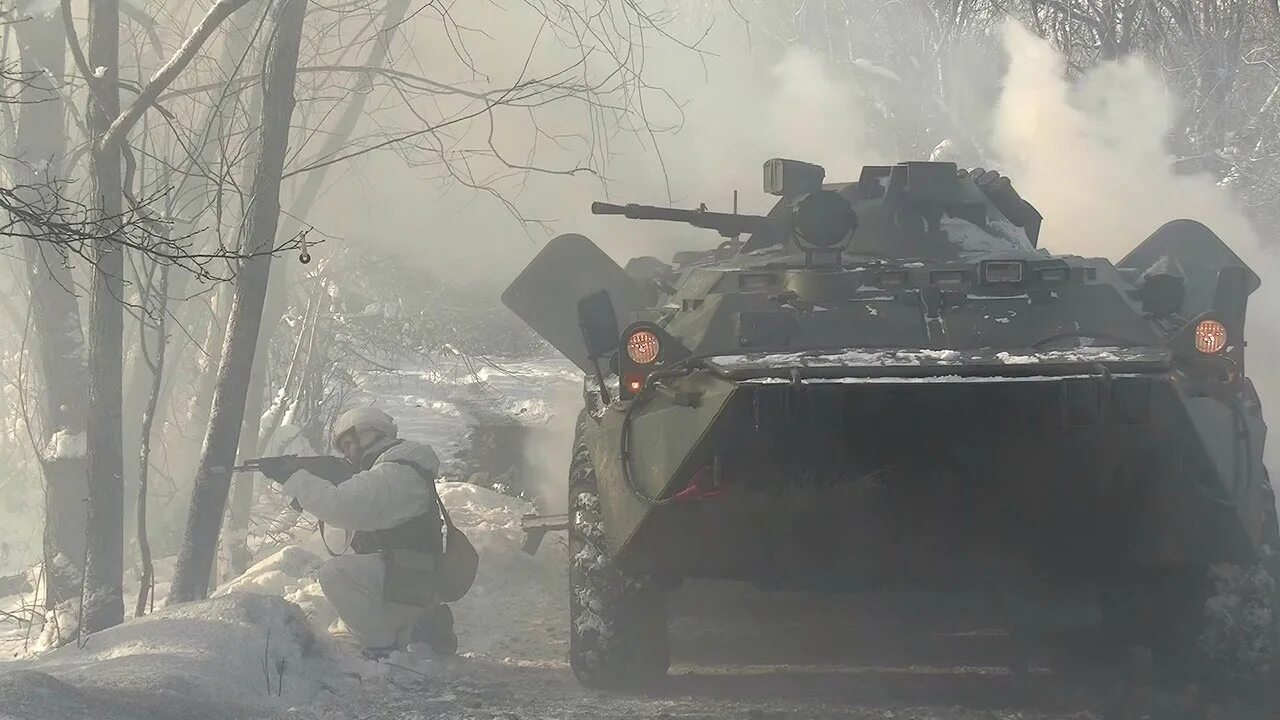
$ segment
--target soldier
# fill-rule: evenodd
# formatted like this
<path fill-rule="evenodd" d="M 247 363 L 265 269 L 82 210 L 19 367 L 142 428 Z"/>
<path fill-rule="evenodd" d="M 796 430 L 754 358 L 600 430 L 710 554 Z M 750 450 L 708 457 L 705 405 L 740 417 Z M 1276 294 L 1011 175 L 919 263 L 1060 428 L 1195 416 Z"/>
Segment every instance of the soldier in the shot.
<path fill-rule="evenodd" d="M 326 597 L 369 657 L 383 657 L 411 642 L 423 642 L 442 656 L 456 653 L 457 643 L 451 610 L 435 598 L 430 575 L 442 552 L 442 519 L 434 484 L 440 463 L 430 446 L 397 438 L 397 425 L 388 414 L 375 408 L 356 408 L 343 414 L 332 429 L 332 446 L 358 469 L 350 479 L 337 485 L 299 468 L 287 468 L 282 481 L 283 491 L 321 521 L 354 532 L 350 545 L 355 554 L 330 558 L 320 570 L 319 581 Z"/>

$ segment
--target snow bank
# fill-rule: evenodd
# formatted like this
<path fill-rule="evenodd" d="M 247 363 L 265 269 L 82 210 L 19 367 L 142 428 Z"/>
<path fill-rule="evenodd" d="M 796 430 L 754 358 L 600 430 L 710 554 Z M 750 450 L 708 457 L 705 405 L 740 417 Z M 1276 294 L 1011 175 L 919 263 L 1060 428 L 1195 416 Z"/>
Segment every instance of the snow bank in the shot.
<path fill-rule="evenodd" d="M 300 608 L 278 597 L 234 593 L 204 601 L 178 605 L 89 636 L 84 649 L 72 644 L 32 660 L 15 662 L 5 667 L 26 671 L 0 675 L 0 698 L 9 700 L 3 708 L 24 707 L 21 717 L 252 717 L 276 713 L 294 703 L 313 697 L 331 671 L 317 650 L 315 637 Z M 68 712 L 63 703 L 89 703 L 91 714 Z M 98 712 L 99 703 L 106 713 Z"/>
<path fill-rule="evenodd" d="M 316 578 L 316 572 L 323 562 L 322 547 L 317 534 L 312 536 L 302 545 L 292 545 L 282 549 L 252 566 L 241 576 L 220 587 L 213 594 L 214 598 L 236 593 L 244 593 L 281 597 L 298 606 L 315 633 L 324 636 L 337 615 L 325 598 Z M 334 546 L 335 551 L 342 549 L 340 535 Z"/>
<path fill-rule="evenodd" d="M 105 696 L 99 692 L 83 690 L 46 673 L 32 670 L 20 670 L 0 675 L 0 720 L 67 720 L 71 718 L 93 718 L 97 720 L 131 720 L 140 716 L 143 711 Z"/>

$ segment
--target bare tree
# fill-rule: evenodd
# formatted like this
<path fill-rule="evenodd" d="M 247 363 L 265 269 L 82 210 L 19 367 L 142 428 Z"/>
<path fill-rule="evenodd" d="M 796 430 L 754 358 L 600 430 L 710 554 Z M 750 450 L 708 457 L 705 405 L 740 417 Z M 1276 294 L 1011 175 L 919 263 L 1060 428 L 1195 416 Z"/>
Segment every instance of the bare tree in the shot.
<path fill-rule="evenodd" d="M 80 573 L 85 541 L 85 460 L 82 448 L 87 412 L 86 363 L 79 305 L 73 289 L 68 248 L 34 243 L 21 243 L 30 289 L 32 326 L 42 382 L 43 431 L 39 434 L 41 466 L 45 485 L 44 567 L 53 568 L 56 559 Z M 0 206 L 7 196 L 18 206 L 36 208 L 41 219 L 57 209 L 45 204 L 51 199 L 39 190 L 48 178 L 60 176 L 66 149 L 63 97 L 58 86 L 65 71 L 65 39 L 55 17 L 44 15 L 19 18 L 13 27 L 21 49 L 19 95 L 3 100 L 18 103 L 15 153 L 8 175 L 19 178 L 33 193 L 13 188 L 0 189 Z M 73 598 L 80 588 L 73 574 L 47 573 L 45 609 Z M 21 220 L 7 207 L 9 227 L 18 227 Z M 43 230 L 25 224 L 23 231 L 39 235 Z"/>
<path fill-rule="evenodd" d="M 249 401 L 241 434 L 241 454 L 257 453 L 263 409 L 265 370 L 268 359 L 265 349 L 269 347 L 286 308 L 286 283 L 290 269 L 283 267 L 272 274 L 264 306 L 262 325 L 257 345 L 260 351 L 255 357 L 249 388 Z M 246 543 L 253 498 L 254 475 L 246 474 L 237 478 L 227 519 L 227 539 L 232 545 L 227 552 L 228 566 L 225 576 L 237 575 L 247 569 L 249 557 Z M 410 4 L 409 0 L 387 0 L 380 26 L 360 67 L 371 73 L 379 72 L 393 57 L 391 45 L 406 17 Z M 290 238 L 305 230 L 299 218 L 305 218 L 318 200 L 331 167 L 323 167 L 302 177 L 301 188 L 294 193 L 280 235 Z M 366 111 L 370 92 L 354 93 L 342 108 L 317 155 L 326 158 L 338 153 L 350 140 Z"/>
<path fill-rule="evenodd" d="M 270 256 L 245 262 L 237 281 L 210 421 L 188 516 L 187 529 L 177 561 L 169 602 L 182 602 L 207 597 L 219 533 L 230 484 L 230 469 L 234 461 L 245 407 L 249 373 L 255 353 L 263 305 L 270 272 Z M 276 9 L 271 47 L 263 66 L 263 117 L 249 210 L 243 231 L 243 244 L 250 248 L 272 247 L 278 225 L 280 185 L 289 142 L 289 130 L 295 102 L 294 91 L 299 49 L 308 0 L 283 0 Z"/>
<path fill-rule="evenodd" d="M 88 472 L 88 533 L 81 632 L 93 632 L 123 621 L 123 465 L 121 432 L 123 351 L 123 249 L 116 243 L 103 239 L 94 241 L 89 353 L 89 408 L 87 426 Z M 119 99 L 120 15 L 118 0 L 97 0 L 90 4 L 87 53 L 80 47 L 68 0 L 61 0 L 62 15 L 72 56 L 90 94 L 86 114 L 89 134 L 93 208 L 105 235 L 112 235 L 123 213 L 122 158 L 129 133 L 159 96 L 195 57 L 219 23 L 249 0 L 217 0 L 175 53 L 143 87 L 129 107 L 122 112 Z"/>
<path fill-rule="evenodd" d="M 87 426 L 88 482 L 87 554 L 80 631 L 90 633 L 115 625 L 123 621 L 123 491 L 121 443 L 123 310 L 122 305 L 123 251 L 111 242 L 99 241 L 93 245 L 95 251 L 89 333 L 89 410 Z M 103 0 L 89 5 L 89 34 L 86 63 L 81 71 L 92 92 L 86 112 L 91 139 L 91 177 L 96 219 L 110 235 L 123 211 L 120 148 L 102 143 L 120 111 L 118 83 L 119 49 L 119 0 Z M 69 26 L 69 0 L 63 0 Z"/>
<path fill-rule="evenodd" d="M 144 615 L 149 599 L 153 605 L 154 568 L 147 530 L 147 496 L 151 446 L 150 437 L 156 414 L 164 368 L 167 343 L 165 307 L 171 266 L 152 264 L 148 272 L 148 292 L 143 295 L 151 300 L 151 307 L 144 307 L 140 339 L 140 351 L 151 374 L 151 384 L 147 394 L 147 404 L 143 411 L 139 455 L 139 477 L 136 500 L 136 532 L 142 569 L 139 581 L 139 591 L 135 606 L 135 616 Z M 148 350 L 146 334 L 150 327 L 155 338 L 154 352 Z"/>

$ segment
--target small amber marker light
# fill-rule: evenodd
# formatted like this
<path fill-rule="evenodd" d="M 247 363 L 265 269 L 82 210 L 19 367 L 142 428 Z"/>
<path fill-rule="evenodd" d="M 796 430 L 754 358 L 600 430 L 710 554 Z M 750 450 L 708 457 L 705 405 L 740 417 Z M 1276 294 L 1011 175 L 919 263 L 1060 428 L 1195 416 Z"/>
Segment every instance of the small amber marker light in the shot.
<path fill-rule="evenodd" d="M 1226 345 L 1227 335 L 1225 326 L 1217 320 L 1203 320 L 1195 327 L 1195 348 L 1203 354 L 1216 354 L 1222 351 Z"/>

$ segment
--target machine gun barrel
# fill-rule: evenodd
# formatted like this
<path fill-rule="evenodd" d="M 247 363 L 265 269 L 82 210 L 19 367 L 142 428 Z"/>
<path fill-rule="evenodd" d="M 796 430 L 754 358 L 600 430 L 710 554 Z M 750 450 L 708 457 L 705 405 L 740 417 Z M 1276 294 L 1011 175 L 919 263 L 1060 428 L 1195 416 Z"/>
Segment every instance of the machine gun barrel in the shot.
<path fill-rule="evenodd" d="M 775 220 L 762 216 L 732 213 L 710 212 L 703 207 L 696 210 L 688 210 L 636 204 L 619 205 L 594 201 L 591 208 L 594 215 L 620 215 L 629 219 L 681 222 L 697 227 L 716 230 L 721 236 L 730 237 L 758 232 L 775 224 Z"/>

